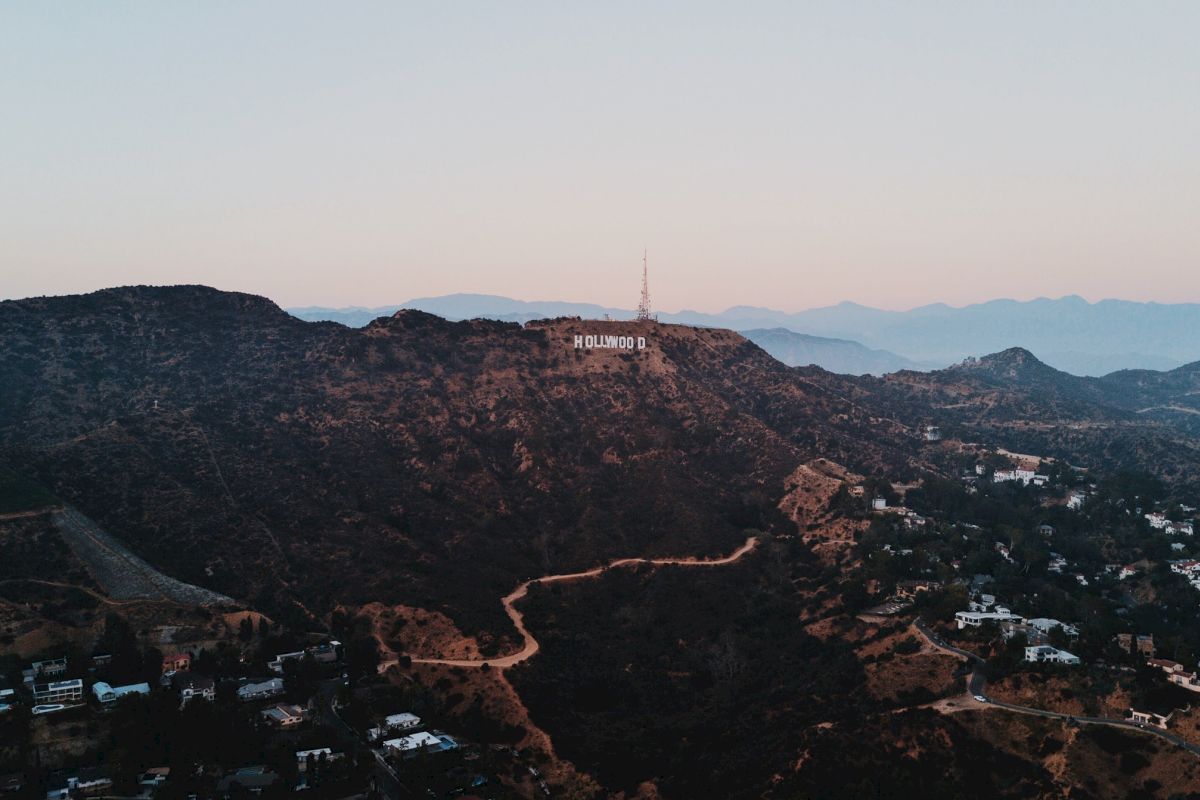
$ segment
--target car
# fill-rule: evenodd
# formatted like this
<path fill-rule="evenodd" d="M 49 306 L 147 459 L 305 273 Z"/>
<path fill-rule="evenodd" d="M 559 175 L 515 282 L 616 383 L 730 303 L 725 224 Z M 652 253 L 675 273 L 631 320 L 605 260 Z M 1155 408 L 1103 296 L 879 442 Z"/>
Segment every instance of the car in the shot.
<path fill-rule="evenodd" d="M 982 703 L 986 703 L 989 702 L 988 698 L 982 695 L 977 694 L 973 696 L 975 701 Z"/>

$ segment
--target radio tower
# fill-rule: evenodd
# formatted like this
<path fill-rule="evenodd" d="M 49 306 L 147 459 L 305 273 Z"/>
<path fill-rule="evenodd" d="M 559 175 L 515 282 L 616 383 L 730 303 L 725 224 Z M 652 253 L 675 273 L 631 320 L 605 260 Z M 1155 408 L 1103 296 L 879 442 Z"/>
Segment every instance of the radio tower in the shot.
<path fill-rule="evenodd" d="M 648 278 L 647 255 L 644 248 L 643 261 L 643 280 L 641 294 L 641 299 L 637 311 L 637 320 L 642 321 L 655 321 L 657 317 L 652 313 L 648 285 Z"/>

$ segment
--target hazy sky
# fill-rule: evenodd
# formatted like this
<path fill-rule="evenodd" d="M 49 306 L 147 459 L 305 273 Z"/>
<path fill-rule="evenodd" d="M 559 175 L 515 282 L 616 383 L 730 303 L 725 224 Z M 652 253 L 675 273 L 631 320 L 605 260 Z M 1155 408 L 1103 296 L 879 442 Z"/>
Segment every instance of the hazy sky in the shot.
<path fill-rule="evenodd" d="M 741 303 L 795 310 L 847 299 L 887 308 L 1043 294 L 1200 302 L 1200 3 L 897 2 L 585 3 L 21 2 L 0 5 L 0 298 L 75 292 L 122 284 L 195 282 L 264 294 L 284 305 L 382 305 L 424 295 L 467 291 L 634 306 L 643 244 L 650 249 L 652 288 L 659 308 L 716 310 Z"/>

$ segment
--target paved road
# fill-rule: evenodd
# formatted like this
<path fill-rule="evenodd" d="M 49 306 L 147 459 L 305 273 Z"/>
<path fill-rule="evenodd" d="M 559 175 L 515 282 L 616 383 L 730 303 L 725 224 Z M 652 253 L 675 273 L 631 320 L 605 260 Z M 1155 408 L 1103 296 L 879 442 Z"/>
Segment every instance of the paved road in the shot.
<path fill-rule="evenodd" d="M 1046 718 L 1063 720 L 1069 723 L 1099 725 L 1130 730 L 1153 735 L 1200 757 L 1200 747 L 1162 729 L 1115 718 L 1080 716 L 1012 704 L 988 697 L 986 693 L 986 678 L 982 671 L 986 661 L 975 654 L 948 644 L 919 617 L 913 625 L 931 645 L 940 650 L 963 657 L 972 665 L 972 670 L 967 679 L 967 690 L 972 702 L 976 703 L 980 709 L 995 708 Z M 976 697 L 984 698 L 982 703 Z"/>
<path fill-rule="evenodd" d="M 527 596 L 530 585 L 572 581 L 598 576 L 608 569 L 639 564 L 647 564 L 659 566 L 718 566 L 734 563 L 757 547 L 758 537 L 750 536 L 740 547 L 728 556 L 714 559 L 680 558 L 644 558 L 636 557 L 619 559 L 604 566 L 581 572 L 544 576 L 526 581 L 501 600 L 504 608 L 523 640 L 523 646 L 518 652 L 505 656 L 489 659 L 462 659 L 412 658 L 414 664 L 436 664 L 460 667 L 479 668 L 486 664 L 491 667 L 503 669 L 521 663 L 536 654 L 540 645 L 524 625 L 522 612 L 517 609 L 515 603 Z M 381 674 L 397 662 L 396 658 L 382 661 L 379 667 Z"/>

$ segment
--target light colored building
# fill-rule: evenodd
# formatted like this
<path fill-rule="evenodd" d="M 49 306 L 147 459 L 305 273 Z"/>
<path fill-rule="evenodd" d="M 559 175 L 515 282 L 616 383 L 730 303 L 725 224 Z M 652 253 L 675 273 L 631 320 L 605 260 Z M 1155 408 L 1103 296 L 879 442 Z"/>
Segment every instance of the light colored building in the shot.
<path fill-rule="evenodd" d="M 1072 665 L 1077 665 L 1081 663 L 1079 657 L 1049 645 L 1039 645 L 1025 647 L 1025 661 L 1032 663 L 1056 663 Z"/>
<path fill-rule="evenodd" d="M 321 761 L 330 762 L 339 760 L 345 757 L 343 753 L 334 751 L 328 747 L 296 751 L 295 755 L 297 762 L 299 772 L 304 773 L 307 769 L 307 764 L 310 757 L 315 761 Z"/>
<path fill-rule="evenodd" d="M 172 686 L 180 695 L 181 705 L 185 705 L 192 700 L 199 698 L 211 702 L 215 699 L 215 681 L 209 677 L 189 672 L 181 672 L 174 675 L 172 681 Z"/>
<path fill-rule="evenodd" d="M 1145 711 L 1139 711 L 1130 707 L 1129 712 L 1129 720 L 1134 723 L 1140 725 L 1149 725 L 1163 729 L 1167 729 L 1174 712 L 1165 716 L 1153 712 Z"/>
<path fill-rule="evenodd" d="M 378 727 L 374 727 L 368 730 L 368 736 L 373 742 L 391 733 L 399 731 L 401 732 L 414 730 L 421 726 L 421 719 L 413 714 L 406 712 L 387 716 Z"/>
<path fill-rule="evenodd" d="M 1076 627 L 1051 618 L 1032 618 L 1026 621 L 1031 626 L 1040 630 L 1044 633 L 1048 635 L 1056 628 L 1061 628 L 1066 635 L 1073 638 L 1078 636 L 1079 632 Z"/>
<path fill-rule="evenodd" d="M 439 738 L 427 732 L 419 732 L 399 738 L 388 740 L 383 743 L 386 749 L 399 753 L 417 751 L 427 748 L 439 748 L 443 745 Z"/>
<path fill-rule="evenodd" d="M 33 695 L 34 703 L 40 705 L 76 703 L 82 702 L 84 697 L 83 681 L 79 679 L 60 681 L 33 685 Z"/>
<path fill-rule="evenodd" d="M 136 694 L 145 695 L 150 695 L 150 687 L 148 683 L 141 683 L 114 687 L 104 681 L 99 681 L 92 685 L 92 693 L 101 706 L 109 706 L 114 704 L 123 697 Z"/>
<path fill-rule="evenodd" d="M 250 683 L 237 689 L 238 699 L 244 702 L 271 698 L 283 694 L 285 689 L 283 678 L 273 678 L 263 682 Z"/>
<path fill-rule="evenodd" d="M 1006 622 L 1023 623 L 1024 618 L 1002 607 L 997 607 L 996 610 L 987 612 L 967 611 L 956 612 L 955 617 L 958 629 L 962 630 L 968 627 L 979 627 L 986 622 L 1002 623 Z"/>
<path fill-rule="evenodd" d="M 297 705 L 279 704 L 263 710 L 260 714 L 266 722 L 280 728 L 290 728 L 302 724 L 307 717 L 305 709 Z"/>

